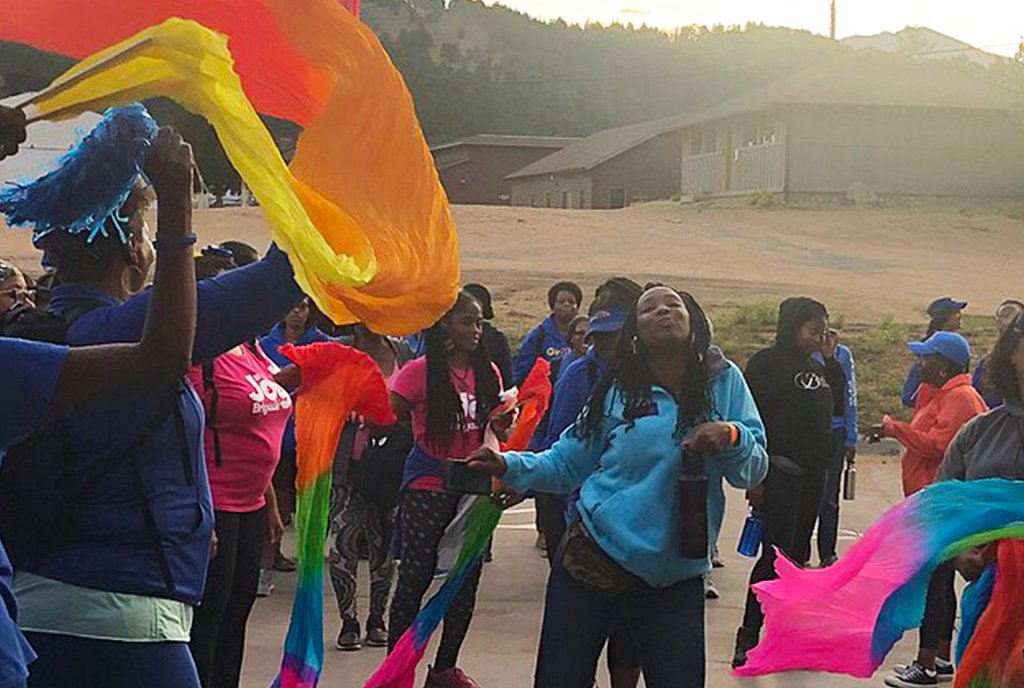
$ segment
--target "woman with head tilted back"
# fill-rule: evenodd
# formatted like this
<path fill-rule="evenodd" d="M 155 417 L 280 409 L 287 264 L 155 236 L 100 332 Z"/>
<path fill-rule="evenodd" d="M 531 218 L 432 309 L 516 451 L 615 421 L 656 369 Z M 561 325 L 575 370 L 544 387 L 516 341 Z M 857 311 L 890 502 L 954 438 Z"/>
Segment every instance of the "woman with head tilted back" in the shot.
<path fill-rule="evenodd" d="M 200 602 L 210 554 L 212 507 L 203 453 L 203 410 L 194 389 L 185 381 L 169 391 L 155 387 L 149 395 L 110 409 L 83 409 L 63 423 L 63 452 L 76 490 L 72 526 L 53 547 L 17 562 L 16 594 L 22 607 L 20 620 L 38 654 L 31 678 L 32 686 L 198 686 L 195 668 L 187 649 L 193 607 Z M 144 218 L 144 195 L 129 188 L 126 202 L 100 225 L 80 234 L 52 231 L 38 242 L 57 265 L 59 285 L 53 291 L 50 309 L 68 322 L 66 340 L 73 346 L 138 340 L 153 292 L 144 290 L 155 253 Z M 302 297 L 285 256 L 273 247 L 263 261 L 201 282 L 197 288 L 198 315 L 192 354 L 194 364 L 209 360 L 264 332 Z M 186 181 L 158 199 L 158 220 L 190 213 L 190 182 Z M 148 116 L 134 108 L 107 114 L 117 132 L 145 121 Z M 162 243 L 155 246 L 157 252 L 173 247 Z"/>
<path fill-rule="evenodd" d="M 577 514 L 550 573 L 535 681 L 537 688 L 588 688 L 593 685 L 600 652 L 616 621 L 625 622 L 638 649 L 646 685 L 652 688 L 703 687 L 705 674 L 704 601 L 702 575 L 711 568 L 709 523 L 716 522 L 724 507 L 723 479 L 738 487 L 752 487 L 763 478 L 767 465 L 764 430 L 740 370 L 710 345 L 711 333 L 707 318 L 693 297 L 662 286 L 647 290 L 630 310 L 607 375 L 597 387 L 582 418 L 547 451 L 537 454 L 512 452 L 501 455 L 484 448 L 470 457 L 470 467 L 497 476 L 511 489 L 566 493 L 580 487 Z"/>
<path fill-rule="evenodd" d="M 391 385 L 393 406 L 399 421 L 411 421 L 415 445 L 407 460 L 400 503 L 401 566 L 390 613 L 389 644 L 392 649 L 413 621 L 436 570 L 438 546 L 447 526 L 456 516 L 461 499 L 466 494 L 465 481 L 455 480 L 466 468 L 453 460 L 462 460 L 482 445 L 488 418 L 498 404 L 503 382 L 482 341 L 483 312 L 479 301 L 462 291 L 448 313 L 424 334 L 427 355 L 412 361 L 400 370 Z M 441 641 L 426 684 L 435 688 L 474 688 L 477 684 L 457 666 L 458 655 L 472 619 L 480 573 L 479 564 L 454 600 L 446 616 Z M 499 436 L 508 431 L 507 417 L 494 424 Z"/>

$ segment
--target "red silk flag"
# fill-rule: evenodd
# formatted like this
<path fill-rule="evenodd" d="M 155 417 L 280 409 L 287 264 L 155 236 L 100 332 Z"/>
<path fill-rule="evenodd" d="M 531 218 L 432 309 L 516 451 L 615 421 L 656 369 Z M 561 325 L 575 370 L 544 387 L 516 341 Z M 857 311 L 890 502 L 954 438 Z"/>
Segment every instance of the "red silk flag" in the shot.
<path fill-rule="evenodd" d="M 321 112 L 331 93 L 334 77 L 324 66 L 311 63 L 291 38 L 281 31 L 271 4 L 259 0 L 91 0 L 87 2 L 64 0 L 0 0 L 0 39 L 24 44 L 77 59 L 81 59 L 172 17 L 192 19 L 229 37 L 229 46 L 246 93 L 258 112 L 306 125 Z M 359 0 L 340 0 L 342 5 L 359 17 Z"/>

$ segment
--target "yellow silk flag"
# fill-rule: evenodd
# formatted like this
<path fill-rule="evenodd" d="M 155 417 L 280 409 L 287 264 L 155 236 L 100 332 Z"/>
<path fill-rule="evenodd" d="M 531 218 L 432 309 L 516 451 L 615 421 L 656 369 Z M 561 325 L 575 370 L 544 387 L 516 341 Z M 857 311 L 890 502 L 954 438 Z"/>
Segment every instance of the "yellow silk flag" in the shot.
<path fill-rule="evenodd" d="M 82 61 L 55 81 L 47 96 L 34 102 L 35 115 L 59 119 L 156 96 L 169 97 L 211 122 L 228 156 L 265 211 L 274 238 L 289 255 L 299 284 L 335 323 L 361 322 L 380 334 L 406 334 L 431 325 L 450 307 L 458 287 L 458 243 L 450 210 L 419 127 L 408 91 L 377 39 L 346 11 L 328 18 L 336 25 L 350 25 L 349 41 L 321 36 L 319 41 L 310 40 L 322 60 L 331 55 L 335 85 L 328 106 L 306 126 L 292 170 L 288 170 L 271 137 L 242 90 L 225 37 L 189 20 L 168 19 Z"/>

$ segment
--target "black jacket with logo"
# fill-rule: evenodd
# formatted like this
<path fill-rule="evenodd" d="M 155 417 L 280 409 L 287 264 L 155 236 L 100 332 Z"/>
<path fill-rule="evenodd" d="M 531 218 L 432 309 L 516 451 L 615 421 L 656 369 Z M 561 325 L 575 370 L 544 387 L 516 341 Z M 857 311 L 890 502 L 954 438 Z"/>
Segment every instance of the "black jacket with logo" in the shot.
<path fill-rule="evenodd" d="M 785 456 L 806 469 L 820 469 L 826 467 L 831 455 L 831 425 L 833 415 L 844 413 L 846 377 L 841 365 L 835 358 L 826 360 L 824 367 L 798 349 L 795 342 L 798 329 L 810 320 L 807 312 L 821 306 L 809 298 L 799 297 L 785 300 L 781 303 L 775 345 L 757 352 L 749 361 L 744 373 L 766 428 L 769 454 Z"/>

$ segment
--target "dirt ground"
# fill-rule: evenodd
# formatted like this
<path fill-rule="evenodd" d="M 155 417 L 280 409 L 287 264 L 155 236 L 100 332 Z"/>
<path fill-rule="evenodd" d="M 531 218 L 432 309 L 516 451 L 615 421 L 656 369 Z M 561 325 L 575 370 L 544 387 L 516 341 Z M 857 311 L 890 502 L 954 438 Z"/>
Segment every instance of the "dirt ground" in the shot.
<path fill-rule="evenodd" d="M 660 279 L 689 290 L 710 308 L 801 293 L 818 296 L 853 322 L 871 322 L 886 314 L 901 320 L 920 320 L 924 306 L 937 295 L 952 294 L 971 301 L 973 313 L 987 313 L 1019 284 L 1019 264 L 1015 261 L 1024 229 L 1024 222 L 989 211 L 858 209 L 812 210 L 693 207 L 664 201 L 618 211 L 581 211 L 456 205 L 454 212 L 461 238 L 464 278 L 492 285 L 499 317 L 537 316 L 544 311 L 543 292 L 554 278 L 575 278 L 589 290 L 609 275 L 626 274 L 638 279 Z M 198 210 L 195 222 L 202 244 L 237 238 L 264 247 L 269 235 L 258 208 Z M 34 269 L 39 258 L 24 232 L 1 232 L 0 256 Z"/>

